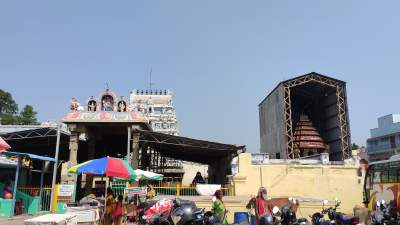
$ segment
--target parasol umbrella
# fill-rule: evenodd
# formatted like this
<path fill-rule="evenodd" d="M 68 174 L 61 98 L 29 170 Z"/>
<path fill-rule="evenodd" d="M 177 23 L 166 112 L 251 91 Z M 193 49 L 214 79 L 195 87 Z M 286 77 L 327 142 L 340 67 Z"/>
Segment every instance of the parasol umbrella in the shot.
<path fill-rule="evenodd" d="M 1 136 L 0 138 L 0 152 L 3 152 L 10 148 L 10 145 L 6 142 L 4 140 Z"/>
<path fill-rule="evenodd" d="M 158 181 L 162 181 L 163 179 L 163 175 L 161 174 L 156 173 L 148 171 L 146 171 L 139 169 L 134 170 L 137 176 L 137 180 L 147 180 Z"/>
<path fill-rule="evenodd" d="M 135 172 L 128 163 L 124 160 L 116 158 L 110 157 L 105 157 L 97 159 L 91 160 L 72 167 L 68 170 L 68 173 L 84 174 L 101 175 L 109 177 L 113 177 L 126 180 L 130 180 L 134 181 L 137 176 Z"/>
<path fill-rule="evenodd" d="M 127 180 L 132 180 L 132 181 L 136 180 L 137 176 L 135 172 L 128 163 L 124 160 L 107 156 L 102 158 L 91 160 L 77 165 L 72 167 L 68 171 L 68 173 L 83 174 L 100 175 Z M 105 197 L 107 198 L 107 182 L 105 187 L 106 187 Z M 105 200 L 104 213 L 106 208 L 106 202 Z"/>

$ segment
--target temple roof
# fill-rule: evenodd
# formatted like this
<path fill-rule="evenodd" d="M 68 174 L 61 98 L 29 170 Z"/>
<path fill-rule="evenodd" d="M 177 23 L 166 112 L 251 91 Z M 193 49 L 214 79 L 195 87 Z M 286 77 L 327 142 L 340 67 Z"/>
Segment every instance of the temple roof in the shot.
<path fill-rule="evenodd" d="M 104 111 L 92 112 L 90 111 L 72 111 L 65 116 L 62 120 L 63 123 L 100 123 L 106 122 L 119 123 L 149 123 L 149 121 L 142 113 L 138 112 L 126 112 Z"/>

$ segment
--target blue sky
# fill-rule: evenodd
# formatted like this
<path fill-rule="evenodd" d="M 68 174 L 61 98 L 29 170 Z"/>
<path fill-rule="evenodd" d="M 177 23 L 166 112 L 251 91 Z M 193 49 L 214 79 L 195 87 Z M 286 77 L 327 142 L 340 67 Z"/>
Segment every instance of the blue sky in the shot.
<path fill-rule="evenodd" d="M 259 147 L 258 103 L 282 80 L 313 71 L 332 76 L 347 82 L 352 141 L 364 145 L 370 129 L 377 126 L 376 117 L 400 111 L 398 90 L 400 78 L 400 28 L 399 1 L 283 1 L 226 1 L 12 1 L 0 1 L 0 88 L 11 92 L 21 107 L 25 104 L 32 104 L 38 112 L 40 120 L 58 119 L 67 113 L 70 99 L 75 96 L 82 102 L 104 89 L 106 83 L 120 95 L 128 95 L 131 88 L 148 88 L 148 74 L 152 66 L 155 88 L 168 88 L 175 92 L 175 102 L 182 135 L 240 145 L 245 144 L 250 151 L 257 152 Z"/>

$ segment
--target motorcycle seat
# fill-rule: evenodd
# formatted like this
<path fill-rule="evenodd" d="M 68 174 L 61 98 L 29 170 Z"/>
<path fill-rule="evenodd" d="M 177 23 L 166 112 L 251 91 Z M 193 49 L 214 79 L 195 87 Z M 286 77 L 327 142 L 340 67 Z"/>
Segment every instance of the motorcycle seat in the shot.
<path fill-rule="evenodd" d="M 306 218 L 299 218 L 298 221 L 300 223 L 308 222 Z"/>
<path fill-rule="evenodd" d="M 345 222 L 349 222 L 353 220 L 355 217 L 353 216 L 351 216 L 343 214 L 342 216 L 341 214 L 341 220 Z"/>

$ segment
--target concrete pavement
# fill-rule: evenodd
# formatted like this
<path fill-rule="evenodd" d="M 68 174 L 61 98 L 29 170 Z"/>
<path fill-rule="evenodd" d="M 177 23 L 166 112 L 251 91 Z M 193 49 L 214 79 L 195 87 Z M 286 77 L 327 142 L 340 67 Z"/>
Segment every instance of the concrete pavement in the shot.
<path fill-rule="evenodd" d="M 37 217 L 37 214 L 36 216 L 26 215 L 20 215 L 10 218 L 4 218 L 0 217 L 0 224 L 3 225 L 24 225 L 24 220 L 31 219 L 29 218 Z"/>

